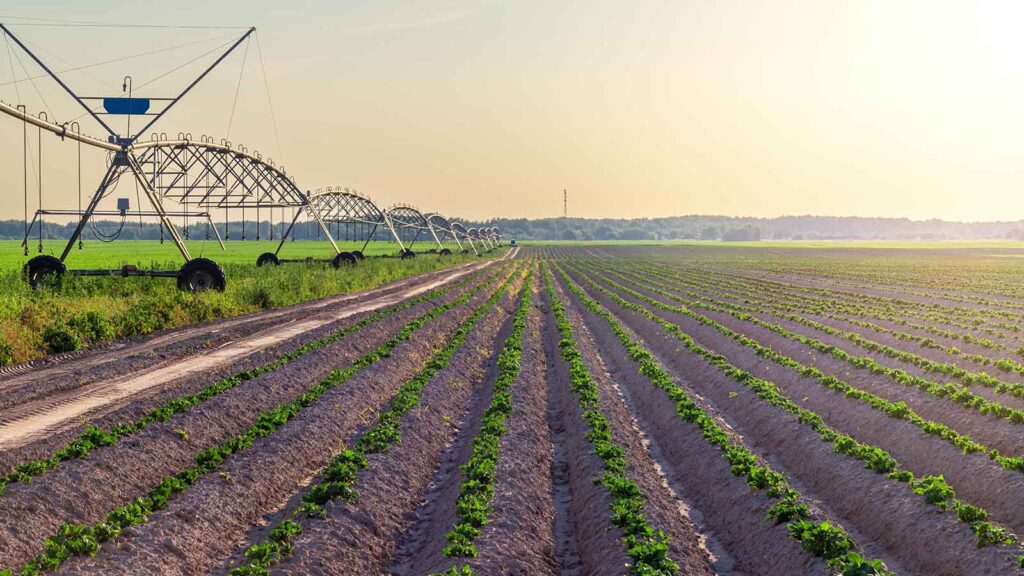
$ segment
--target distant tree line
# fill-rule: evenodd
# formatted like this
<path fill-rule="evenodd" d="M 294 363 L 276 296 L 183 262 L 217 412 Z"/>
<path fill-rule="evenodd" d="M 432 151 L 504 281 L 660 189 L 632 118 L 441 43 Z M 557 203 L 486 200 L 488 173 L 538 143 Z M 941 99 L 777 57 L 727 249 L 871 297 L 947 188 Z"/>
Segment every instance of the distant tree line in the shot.
<path fill-rule="evenodd" d="M 792 216 L 767 218 L 689 215 L 676 217 L 629 219 L 586 219 L 582 218 L 510 219 L 501 218 L 484 221 L 450 220 L 463 222 L 467 227 L 497 226 L 505 238 L 527 240 L 674 240 L 678 239 L 748 241 L 780 239 L 803 240 L 830 240 L 883 239 L 887 240 L 1024 239 L 1024 221 L 966 223 L 938 220 L 917 221 L 903 218 Z M 222 236 L 234 240 L 277 239 L 287 227 L 287 222 L 232 221 L 215 223 Z M 162 227 L 151 221 L 141 223 L 129 220 L 124 223 L 120 239 L 160 239 Z M 191 220 L 186 227 L 184 222 L 175 222 L 181 234 L 195 240 L 214 237 L 205 220 Z M 342 240 L 365 239 L 371 228 L 364 225 L 331 225 L 332 235 Z M 315 240 L 323 236 L 315 222 L 300 220 L 291 234 L 297 240 Z M 25 231 L 22 220 L 0 220 L 0 239 L 21 239 Z M 43 233 L 47 238 L 68 238 L 75 223 L 44 222 Z M 96 222 L 99 235 L 108 235 L 118 230 L 120 222 L 105 220 Z M 374 239 L 391 240 L 389 232 L 381 227 L 374 232 Z M 91 228 L 86 227 L 85 239 L 95 238 Z M 411 237 L 416 232 L 405 231 L 402 238 Z M 419 240 L 429 240 L 424 232 Z M 35 228 L 31 237 L 38 236 Z"/>
<path fill-rule="evenodd" d="M 783 239 L 796 240 L 851 240 L 860 239 L 913 240 L 974 239 L 1024 239 L 1024 221 L 963 223 L 939 220 L 916 221 L 903 218 L 888 218 L 793 216 L 765 218 L 689 215 L 663 218 L 618 219 L 549 218 L 545 219 L 493 219 L 481 224 L 500 227 L 504 237 L 528 240 L 672 240 L 678 239 L 744 241 Z"/>

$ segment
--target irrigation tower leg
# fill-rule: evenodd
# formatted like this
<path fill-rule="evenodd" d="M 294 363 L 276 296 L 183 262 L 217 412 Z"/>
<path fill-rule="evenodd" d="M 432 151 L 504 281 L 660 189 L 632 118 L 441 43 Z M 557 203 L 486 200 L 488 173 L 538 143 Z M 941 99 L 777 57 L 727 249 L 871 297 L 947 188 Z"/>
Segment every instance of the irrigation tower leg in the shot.
<path fill-rule="evenodd" d="M 222 250 L 226 249 L 222 238 L 219 232 L 213 222 L 211 217 L 208 213 L 207 216 L 208 226 L 213 229 L 214 232 L 221 249 Z"/>
<path fill-rule="evenodd" d="M 21 244 L 21 247 L 27 248 L 28 239 L 39 217 L 39 211 L 37 210 L 32 220 L 28 226 L 25 230 L 25 235 Z"/>
<path fill-rule="evenodd" d="M 434 229 L 433 224 L 432 226 L 429 221 L 427 223 L 428 229 L 438 247 L 438 250 L 442 250 L 444 247 L 442 243 L 438 237 Z"/>
<path fill-rule="evenodd" d="M 364 254 L 366 250 L 369 243 L 373 237 L 373 235 L 378 228 L 378 224 L 374 224 L 374 225 L 367 237 L 361 250 Z"/>
<path fill-rule="evenodd" d="M 111 164 L 100 183 L 85 210 L 81 215 L 79 221 L 60 258 L 61 262 L 65 260 L 72 250 L 75 244 L 81 236 L 85 226 L 109 186 L 112 182 L 116 181 L 122 168 L 115 163 Z"/>
<path fill-rule="evenodd" d="M 405 253 L 406 248 L 393 225 L 389 217 L 385 217 L 385 222 L 391 233 L 400 247 L 401 252 Z"/>
<path fill-rule="evenodd" d="M 326 224 L 317 210 L 311 206 L 310 212 L 312 213 L 319 226 L 331 244 L 336 254 L 340 254 L 340 250 L 337 245 L 334 238 Z"/>
<path fill-rule="evenodd" d="M 129 168 L 147 196 L 151 204 L 158 215 L 164 227 L 186 262 L 192 261 L 191 255 L 174 226 L 166 214 L 159 195 L 151 186 L 149 181 L 144 176 L 144 172 L 135 157 L 129 153 L 126 156 Z"/>
<path fill-rule="evenodd" d="M 294 217 L 290 224 L 286 230 L 281 236 L 280 242 L 274 254 L 278 255 L 292 230 L 295 224 L 302 212 L 301 208 L 297 209 Z"/>

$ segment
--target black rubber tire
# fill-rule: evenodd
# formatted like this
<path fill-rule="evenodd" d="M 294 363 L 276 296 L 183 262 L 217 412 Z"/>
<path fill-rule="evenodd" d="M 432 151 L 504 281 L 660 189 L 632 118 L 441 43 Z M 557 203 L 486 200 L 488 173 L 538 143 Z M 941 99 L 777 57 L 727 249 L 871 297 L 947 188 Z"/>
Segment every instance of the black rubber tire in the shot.
<path fill-rule="evenodd" d="M 404 249 L 400 254 L 400 258 L 403 259 L 413 258 L 417 255 L 416 254 L 413 250 L 409 249 Z"/>
<path fill-rule="evenodd" d="M 356 251 L 352 251 L 352 253 L 359 261 L 365 260 L 365 256 L 364 255 L 361 251 L 357 250 Z"/>
<path fill-rule="evenodd" d="M 336 269 L 341 268 L 343 265 L 352 266 L 357 263 L 357 258 L 352 252 L 339 252 L 332 261 L 332 266 Z"/>
<path fill-rule="evenodd" d="M 442 256 L 448 256 L 452 255 L 452 251 L 448 248 L 442 248 L 439 253 Z"/>
<path fill-rule="evenodd" d="M 461 252 L 463 254 L 467 254 L 471 251 L 467 249 L 462 249 Z"/>
<path fill-rule="evenodd" d="M 280 266 L 280 262 L 275 253 L 267 252 L 260 255 L 257 259 L 256 263 L 257 267 L 261 267 L 269 264 L 276 266 Z"/>
<path fill-rule="evenodd" d="M 212 289 L 221 292 L 226 288 L 226 277 L 221 267 L 212 260 L 204 258 L 195 258 L 182 265 L 177 276 L 177 286 L 181 291 L 200 292 Z"/>
<path fill-rule="evenodd" d="M 29 260 L 23 267 L 23 275 L 33 289 L 37 289 L 40 286 L 49 283 L 58 284 L 63 275 L 66 271 L 66 267 L 62 261 L 54 256 L 46 255 L 39 255 Z"/>

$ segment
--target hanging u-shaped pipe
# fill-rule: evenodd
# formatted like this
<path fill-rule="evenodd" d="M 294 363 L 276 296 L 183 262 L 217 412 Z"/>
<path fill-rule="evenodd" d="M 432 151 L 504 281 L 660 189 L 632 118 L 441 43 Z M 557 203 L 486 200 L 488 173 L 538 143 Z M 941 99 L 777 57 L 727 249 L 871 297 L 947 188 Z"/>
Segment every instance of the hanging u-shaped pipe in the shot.
<path fill-rule="evenodd" d="M 78 208 L 79 218 L 82 214 L 82 182 L 81 159 L 81 141 L 77 139 L 77 180 L 78 202 Z M 80 124 L 76 121 L 71 121 L 70 126 L 71 130 L 77 134 L 80 134 Z M 83 247 L 82 235 L 79 235 L 79 241 L 78 243 L 80 251 Z"/>
<path fill-rule="evenodd" d="M 43 231 L 44 223 L 43 216 L 41 212 L 43 208 L 43 202 L 42 198 L 43 190 L 42 176 L 43 168 L 42 137 L 42 128 L 37 126 L 38 138 L 38 171 L 37 175 L 38 195 L 38 210 L 40 211 L 38 219 L 38 253 L 42 254 L 43 248 Z M 48 114 L 44 111 L 38 113 L 38 119 L 49 122 Z"/>
<path fill-rule="evenodd" d="M 30 231 L 29 227 L 28 212 L 28 188 L 27 177 L 28 165 L 27 142 L 27 122 L 23 122 L 23 176 L 24 198 L 23 204 L 24 212 L 24 256 L 29 256 L 28 237 Z M 22 114 L 26 114 L 26 107 L 20 103 L 17 108 Z"/>

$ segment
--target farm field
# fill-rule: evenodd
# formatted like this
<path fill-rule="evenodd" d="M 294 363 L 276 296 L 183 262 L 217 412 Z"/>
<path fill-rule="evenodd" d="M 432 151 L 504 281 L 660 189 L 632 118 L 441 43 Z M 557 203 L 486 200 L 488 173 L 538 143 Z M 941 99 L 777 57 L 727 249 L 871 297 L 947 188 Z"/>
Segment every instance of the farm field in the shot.
<path fill-rule="evenodd" d="M 1024 297 L 1014 285 L 1024 251 L 1009 246 L 900 248 L 564 244 L 529 246 L 413 276 L 354 297 L 310 302 L 85 351 L 0 380 L 0 574 L 68 574 L 723 575 L 1024 575 L 1024 507 L 1015 496 L 1024 488 Z"/>
<path fill-rule="evenodd" d="M 217 260 L 229 278 L 226 292 L 199 296 L 178 291 L 172 278 L 138 278 L 66 277 L 59 290 L 32 290 L 23 279 L 21 269 L 26 259 L 18 241 L 0 241 L 0 366 L 37 359 L 50 354 L 66 352 L 118 338 L 130 337 L 204 321 L 246 314 L 325 297 L 365 290 L 410 276 L 480 260 L 476 255 L 456 253 L 443 258 L 431 253 L 409 260 L 370 258 L 353 267 L 335 271 L 328 263 L 286 263 L 280 267 L 255 267 L 258 254 L 276 249 L 277 243 L 266 241 L 228 242 L 223 252 L 215 242 L 187 242 L 194 257 L 204 256 Z M 144 269 L 178 269 L 183 263 L 173 244 L 150 241 L 124 241 L 107 244 L 94 241 L 68 256 L 69 268 L 117 268 L 130 263 Z M 288 242 L 281 252 L 282 258 L 330 258 L 335 253 L 327 242 L 299 242 Z M 392 242 L 372 242 L 366 249 L 367 256 L 394 255 L 399 249 Z M 43 254 L 61 253 L 63 242 L 44 243 Z M 499 257 L 504 249 L 497 249 L 481 258 Z M 37 245 L 32 242 L 30 256 L 37 255 Z M 339 245 L 340 249 L 353 249 L 354 244 Z M 303 274 L 294 273 L 301 267 Z"/>

